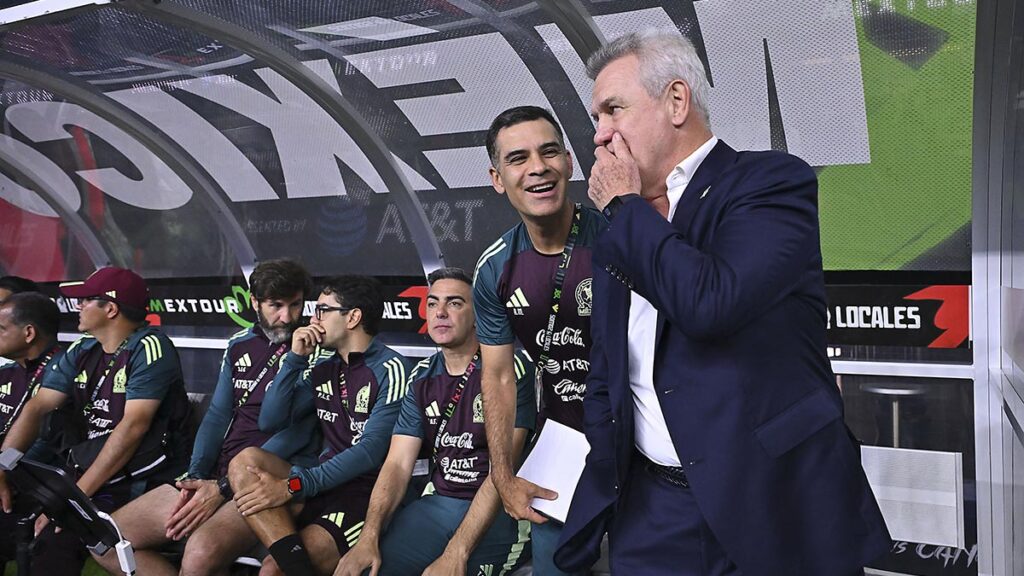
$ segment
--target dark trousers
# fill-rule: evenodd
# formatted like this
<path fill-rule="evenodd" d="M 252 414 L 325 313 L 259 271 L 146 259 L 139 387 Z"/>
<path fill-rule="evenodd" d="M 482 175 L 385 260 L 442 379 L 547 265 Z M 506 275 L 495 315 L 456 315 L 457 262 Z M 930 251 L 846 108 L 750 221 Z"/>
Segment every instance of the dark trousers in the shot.
<path fill-rule="evenodd" d="M 612 574 L 642 574 L 646 576 L 741 576 L 740 572 L 727 556 L 702 516 L 690 489 L 675 485 L 650 471 L 646 459 L 639 455 L 634 455 L 631 466 L 630 477 L 617 507 L 609 528 L 610 569 Z"/>

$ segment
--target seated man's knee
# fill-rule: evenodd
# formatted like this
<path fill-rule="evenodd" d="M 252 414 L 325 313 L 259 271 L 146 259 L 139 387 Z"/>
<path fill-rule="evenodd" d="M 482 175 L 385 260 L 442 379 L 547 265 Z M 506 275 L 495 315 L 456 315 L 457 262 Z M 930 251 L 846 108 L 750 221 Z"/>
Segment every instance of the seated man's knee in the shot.
<path fill-rule="evenodd" d="M 239 482 L 243 482 L 250 474 L 247 470 L 247 466 L 259 466 L 263 459 L 265 452 L 259 448 L 253 447 L 249 447 L 244 449 L 231 460 L 228 467 L 228 475 L 231 486 L 236 487 Z"/>
<path fill-rule="evenodd" d="M 203 574 L 214 572 L 218 568 L 229 563 L 231 559 L 224 559 L 225 552 L 222 539 L 213 534 L 196 533 L 188 539 L 181 561 L 181 575 Z"/>

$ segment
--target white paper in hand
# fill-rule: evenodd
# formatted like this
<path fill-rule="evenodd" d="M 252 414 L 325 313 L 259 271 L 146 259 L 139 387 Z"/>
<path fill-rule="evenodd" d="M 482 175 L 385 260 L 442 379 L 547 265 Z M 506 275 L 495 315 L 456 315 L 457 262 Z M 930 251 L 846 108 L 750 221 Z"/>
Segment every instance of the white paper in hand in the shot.
<path fill-rule="evenodd" d="M 534 509 L 561 522 L 565 521 L 571 501 L 585 464 L 585 460 L 590 448 L 584 434 L 550 419 L 545 424 L 535 446 L 518 472 L 518 476 L 540 486 L 558 492 L 558 498 L 554 500 L 534 498 L 531 505 Z"/>

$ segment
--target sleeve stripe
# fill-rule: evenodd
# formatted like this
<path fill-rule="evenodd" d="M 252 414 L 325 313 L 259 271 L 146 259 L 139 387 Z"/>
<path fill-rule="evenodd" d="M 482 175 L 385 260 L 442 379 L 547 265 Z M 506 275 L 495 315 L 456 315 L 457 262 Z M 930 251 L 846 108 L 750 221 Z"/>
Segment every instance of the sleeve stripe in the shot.
<path fill-rule="evenodd" d="M 525 367 L 521 359 L 517 356 L 514 357 L 514 362 L 515 376 L 517 380 L 522 379 L 525 374 Z"/>
<path fill-rule="evenodd" d="M 474 283 L 481 267 L 485 264 L 488 259 L 501 252 L 506 246 L 503 238 L 499 238 L 496 242 L 486 249 L 481 255 L 474 270 Z"/>
<path fill-rule="evenodd" d="M 393 358 L 384 362 L 384 366 L 388 372 L 389 388 L 386 402 L 389 403 L 402 399 L 405 395 L 406 388 L 407 384 L 404 364 L 397 358 Z"/>
<path fill-rule="evenodd" d="M 141 342 L 143 345 L 146 356 L 146 361 L 147 365 L 151 364 L 162 357 L 162 346 L 158 338 L 154 335 L 150 335 L 143 338 Z"/>

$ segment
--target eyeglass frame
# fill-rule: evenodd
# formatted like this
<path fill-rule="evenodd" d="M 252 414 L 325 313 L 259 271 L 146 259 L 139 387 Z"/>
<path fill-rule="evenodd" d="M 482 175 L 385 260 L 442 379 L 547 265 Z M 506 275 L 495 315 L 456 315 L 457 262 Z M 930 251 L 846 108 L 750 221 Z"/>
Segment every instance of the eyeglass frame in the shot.
<path fill-rule="evenodd" d="M 90 302 L 100 302 L 117 303 L 113 300 L 106 296 L 100 295 L 93 296 L 89 296 L 78 298 L 78 309 L 82 308 L 86 304 Z"/>
<path fill-rule="evenodd" d="M 314 314 L 313 314 L 317 321 L 322 321 L 322 317 L 324 313 L 332 311 L 337 311 L 343 314 L 352 311 L 358 307 L 335 306 L 331 306 L 323 304 L 317 304 L 313 310 Z"/>

